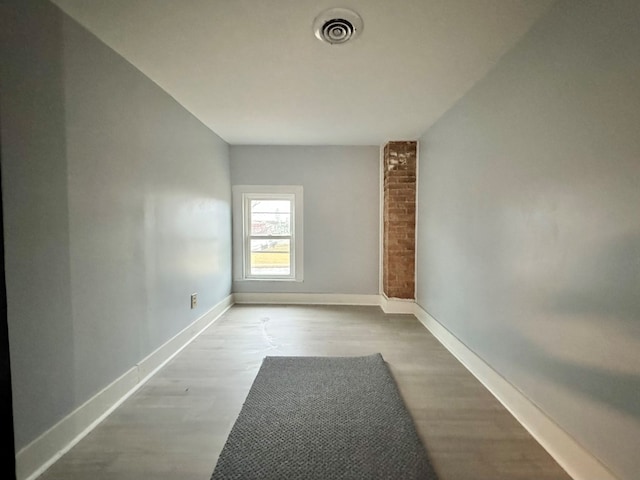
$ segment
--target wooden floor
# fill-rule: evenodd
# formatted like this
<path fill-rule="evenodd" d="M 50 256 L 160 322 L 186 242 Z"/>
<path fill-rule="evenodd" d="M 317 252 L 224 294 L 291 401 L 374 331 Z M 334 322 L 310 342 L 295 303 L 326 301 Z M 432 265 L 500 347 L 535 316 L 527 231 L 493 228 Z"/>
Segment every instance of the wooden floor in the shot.
<path fill-rule="evenodd" d="M 378 307 L 316 306 L 236 306 L 228 311 L 39 478 L 43 480 L 143 480 L 209 480 L 220 452 L 264 357 L 270 355 L 302 356 L 313 355 L 353 356 L 380 352 L 389 364 L 438 474 L 441 480 L 545 480 L 570 478 L 493 397 L 412 315 L 384 315 Z"/>

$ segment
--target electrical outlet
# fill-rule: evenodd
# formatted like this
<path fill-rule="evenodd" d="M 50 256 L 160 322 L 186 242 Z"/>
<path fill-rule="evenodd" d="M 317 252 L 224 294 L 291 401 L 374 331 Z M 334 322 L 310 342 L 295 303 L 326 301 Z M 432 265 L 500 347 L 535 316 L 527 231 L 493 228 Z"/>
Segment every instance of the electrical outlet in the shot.
<path fill-rule="evenodd" d="M 197 293 L 193 293 L 192 295 L 191 293 L 191 309 L 195 309 L 197 306 Z"/>

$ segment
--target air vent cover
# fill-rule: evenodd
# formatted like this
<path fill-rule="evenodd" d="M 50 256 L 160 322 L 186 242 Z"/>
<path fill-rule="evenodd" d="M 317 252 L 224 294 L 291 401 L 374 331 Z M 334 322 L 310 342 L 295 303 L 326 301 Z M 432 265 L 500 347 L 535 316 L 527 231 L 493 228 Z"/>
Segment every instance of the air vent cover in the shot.
<path fill-rule="evenodd" d="M 314 32 L 317 38 L 322 41 L 331 44 L 343 44 L 357 37 L 361 32 L 363 28 L 363 22 L 360 16 L 355 12 L 351 10 L 343 8 L 332 8 L 319 14 L 314 21 L 313 26 Z"/>

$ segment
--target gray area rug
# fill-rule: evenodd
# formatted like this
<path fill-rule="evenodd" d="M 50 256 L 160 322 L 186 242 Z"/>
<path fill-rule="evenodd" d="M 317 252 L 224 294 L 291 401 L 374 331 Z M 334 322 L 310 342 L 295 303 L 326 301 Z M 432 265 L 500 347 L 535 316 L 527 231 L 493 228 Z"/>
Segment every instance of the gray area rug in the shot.
<path fill-rule="evenodd" d="M 415 479 L 436 480 L 436 476 L 391 374 L 381 354 L 362 357 L 266 357 L 226 442 L 212 476 L 212 480 L 251 479 L 299 479 L 320 480 L 343 479 Z"/>

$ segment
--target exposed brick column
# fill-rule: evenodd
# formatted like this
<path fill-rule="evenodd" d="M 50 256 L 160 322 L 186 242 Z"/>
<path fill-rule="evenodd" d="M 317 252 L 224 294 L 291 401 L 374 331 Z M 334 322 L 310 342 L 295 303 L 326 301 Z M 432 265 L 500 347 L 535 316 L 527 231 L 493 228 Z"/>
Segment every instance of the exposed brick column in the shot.
<path fill-rule="evenodd" d="M 388 298 L 415 299 L 415 234 L 417 142 L 413 141 L 393 141 L 386 144 L 384 148 L 384 189 L 383 212 L 384 231 L 383 236 L 383 292 Z"/>

